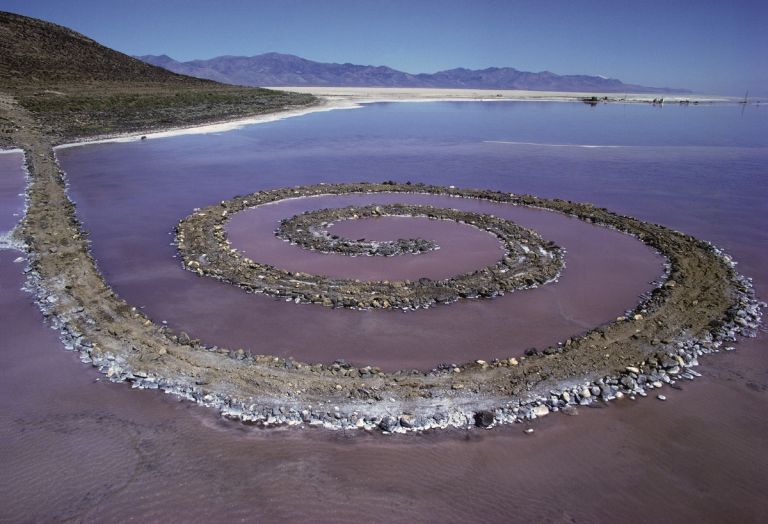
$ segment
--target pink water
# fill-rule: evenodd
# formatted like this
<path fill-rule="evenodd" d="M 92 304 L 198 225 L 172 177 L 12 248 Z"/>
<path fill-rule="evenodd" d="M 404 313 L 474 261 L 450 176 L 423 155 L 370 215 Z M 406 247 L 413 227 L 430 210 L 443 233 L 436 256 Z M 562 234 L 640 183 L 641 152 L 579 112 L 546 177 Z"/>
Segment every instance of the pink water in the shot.
<path fill-rule="evenodd" d="M 24 173 L 22 169 L 23 161 L 23 157 L 21 154 L 9 153 L 0 153 L 0 174 L 4 174 L 0 178 L 0 233 L 12 229 L 20 219 L 24 210 L 24 201 L 22 196 L 25 186 Z"/>
<path fill-rule="evenodd" d="M 280 219 L 305 210 L 337 205 L 384 203 L 398 201 L 448 206 L 510 218 L 527 227 L 532 227 L 567 250 L 567 265 L 559 282 L 489 300 L 470 300 L 417 312 L 332 310 L 315 305 L 286 303 L 264 295 L 250 295 L 234 287 L 179 270 L 179 263 L 168 254 L 167 245 L 153 245 L 148 237 L 141 239 L 142 249 L 133 254 L 125 253 L 111 234 L 92 229 L 93 246 L 115 245 L 120 256 L 99 256 L 100 264 L 120 294 L 131 302 L 145 306 L 149 315 L 208 343 L 249 349 L 255 353 L 292 356 L 303 361 L 331 361 L 342 358 L 359 365 L 376 365 L 386 369 L 417 368 L 430 369 L 440 363 L 459 363 L 477 359 L 506 358 L 522 354 L 526 348 L 547 346 L 614 318 L 639 302 L 639 294 L 653 287 L 648 283 L 662 275 L 661 259 L 638 241 L 623 234 L 554 213 L 472 200 L 443 197 L 380 195 L 297 199 L 258 208 L 233 217 L 231 242 L 259 260 L 289 269 L 325 273 L 337 262 L 344 267 L 361 266 L 353 276 L 373 275 L 395 279 L 397 269 L 412 277 L 449 274 L 479 261 L 484 265 L 499 258 L 498 243 L 486 232 L 446 222 L 441 228 L 460 232 L 458 243 L 468 235 L 486 242 L 485 252 L 472 253 L 449 241 L 453 257 L 445 257 L 441 251 L 410 257 L 347 257 L 315 253 L 286 243 L 272 235 Z M 422 259 L 435 261 L 435 267 L 422 276 L 418 270 Z"/>
<path fill-rule="evenodd" d="M 161 394 L 98 381 L 100 376 L 63 349 L 21 288 L 22 266 L 11 262 L 19 253 L 0 250 L 0 521 L 128 520 L 188 522 L 257 521 L 348 522 L 359 521 L 468 522 L 761 522 L 766 514 L 768 371 L 765 335 L 738 343 L 736 351 L 702 359 L 702 377 L 678 390 L 664 388 L 668 400 L 618 401 L 603 409 L 581 409 L 579 417 L 549 416 L 535 424 L 535 433 L 526 436 L 520 426 L 392 438 L 311 430 L 264 431 L 221 420 L 215 413 Z M 326 141 L 308 148 L 279 148 L 283 135 L 287 145 L 319 126 L 318 134 L 338 140 L 318 119 L 211 137 L 85 148 L 60 154 L 101 268 L 129 301 L 162 311 L 193 315 L 193 321 L 250 329 L 270 347 L 280 345 L 270 324 L 285 314 L 294 333 L 334 321 L 323 333 L 373 344 L 393 336 L 375 325 L 384 315 L 327 310 L 253 297 L 178 269 L 168 233 L 176 221 L 197 206 L 257 189 L 310 181 L 292 173 L 314 173 L 330 180 L 342 165 L 357 166 L 354 150 L 334 154 Z M 371 175 L 383 180 L 398 168 L 409 177 L 445 157 L 432 176 L 454 184 L 462 167 L 472 166 L 462 183 L 589 201 L 674 227 L 718 243 L 735 256 L 743 273 L 754 277 L 758 293 L 768 297 L 766 217 L 768 151 L 733 148 L 546 151 L 525 147 L 495 149 L 483 145 L 407 144 L 395 148 L 396 158 L 378 160 L 361 144 Z M 542 317 L 524 317 L 532 331 L 580 329 L 572 320 L 548 323 L 562 315 L 554 306 L 585 322 L 612 295 L 617 302 L 600 314 L 611 315 L 649 285 L 636 271 L 658 267 L 653 254 L 632 238 L 548 213 L 508 209 L 516 221 L 529 220 L 544 237 L 566 246 L 568 266 L 560 282 L 531 292 L 525 302 Z M 511 347 L 525 346 L 513 338 L 527 327 L 514 316 L 527 314 L 525 304 L 513 308 L 516 293 L 498 300 L 466 302 L 411 314 L 395 313 L 398 328 L 417 318 L 409 334 L 418 337 L 420 327 L 448 348 L 466 345 L 440 333 L 454 322 L 489 340 L 501 329 Z M 185 291 L 166 288 L 170 298 L 150 288 L 159 276 L 203 286 L 185 301 Z M 231 299 L 253 308 L 243 313 L 226 308 Z M 716 115 L 719 130 L 734 123 L 725 114 Z M 343 113 L 329 122 L 366 117 Z M 479 344 L 473 354 L 490 353 L 492 349 Z M 434 105 L 427 110 L 406 108 L 396 111 L 443 111 Z M 389 344 L 410 343 L 406 336 Z M 438 113 L 441 123 L 453 113 Z M 628 286 L 614 295 L 613 285 Z M 506 179 L 494 166 L 505 166 Z"/>

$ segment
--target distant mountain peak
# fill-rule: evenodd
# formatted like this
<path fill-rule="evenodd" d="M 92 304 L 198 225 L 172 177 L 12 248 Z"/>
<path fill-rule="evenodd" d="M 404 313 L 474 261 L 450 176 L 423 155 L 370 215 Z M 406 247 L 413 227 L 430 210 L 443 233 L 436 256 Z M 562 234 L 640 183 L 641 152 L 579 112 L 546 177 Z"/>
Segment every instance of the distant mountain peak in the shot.
<path fill-rule="evenodd" d="M 364 65 L 316 62 L 294 55 L 275 52 L 251 56 L 221 56 L 210 59 L 179 62 L 166 55 L 149 55 L 137 57 L 145 62 L 165 68 L 177 73 L 234 84 L 256 86 L 271 86 L 406 87 L 439 88 L 506 89 L 584 92 L 688 93 L 690 90 L 625 84 L 619 80 L 600 76 L 578 75 L 559 75 L 549 71 L 533 72 L 520 71 L 511 67 L 491 67 L 475 70 L 459 67 L 433 73 L 410 74 L 385 66 Z"/>

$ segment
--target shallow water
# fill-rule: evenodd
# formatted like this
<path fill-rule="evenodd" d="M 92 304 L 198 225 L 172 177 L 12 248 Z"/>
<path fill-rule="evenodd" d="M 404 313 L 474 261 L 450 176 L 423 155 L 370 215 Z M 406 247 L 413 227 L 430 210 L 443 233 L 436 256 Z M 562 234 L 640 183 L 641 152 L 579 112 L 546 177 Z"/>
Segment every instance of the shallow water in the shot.
<path fill-rule="evenodd" d="M 220 420 L 214 412 L 159 394 L 95 380 L 101 377 L 61 347 L 23 291 L 21 265 L 10 262 L 19 254 L 0 250 L 0 521 L 52 520 L 292 521 L 508 521 L 760 522 L 768 510 L 763 491 L 768 469 L 765 435 L 768 430 L 768 361 L 765 334 L 737 344 L 737 351 L 705 358 L 699 369 L 705 376 L 677 391 L 665 388 L 666 404 L 653 399 L 616 402 L 603 409 L 582 409 L 578 417 L 554 416 L 536 422 L 534 435 L 523 435 L 521 426 L 392 438 L 308 430 L 264 431 Z M 526 104 L 392 104 L 305 117 L 220 135 L 90 147 L 59 152 L 99 263 L 110 281 L 127 291 L 157 268 L 144 265 L 164 252 L 169 279 L 188 274 L 175 263 L 169 235 L 174 223 L 193 208 L 256 189 L 322 180 L 400 179 L 492 188 L 588 201 L 680 229 L 725 247 L 739 262 L 739 270 L 753 278 L 759 295 L 768 297 L 767 247 L 768 156 L 765 112 L 754 114 L 730 107 L 668 108 Z M 602 126 L 614 119 L 628 140 L 646 143 L 640 148 L 583 149 L 482 143 L 475 139 L 486 135 L 510 141 L 545 139 L 547 126 L 561 140 L 603 138 Z M 643 245 L 618 233 L 582 225 L 607 237 L 593 247 L 603 259 Z M 398 317 L 425 318 L 431 313 L 500 308 L 518 293 L 497 300 L 466 302 Z M 564 230 L 557 217 L 536 227 L 547 238 Z M 286 307 L 299 314 L 318 309 L 259 298 L 271 308 Z M 583 231 L 574 231 L 566 271 L 577 270 L 572 261 Z M 202 187 L 184 183 L 188 176 L 201 181 L 209 172 L 219 181 Z M 162 223 L 145 232 L 152 240 L 141 239 L 145 213 Z M 197 309 L 178 296 L 168 301 L 188 314 Z M 592 288 L 581 300 L 610 296 L 609 290 Z M 579 138 L 563 132 L 582 114 Z M 586 272 L 612 278 L 612 268 L 594 267 Z M 667 146 L 651 141 L 654 121 Z M 547 296 L 550 285 L 533 291 L 530 298 Z M 535 119 L 541 127 L 541 137 L 526 127 Z M 112 207 L 115 220 L 104 222 L 104 207 Z M 387 130 L 408 132 L 403 140 L 386 135 Z M 349 312 L 351 318 L 374 318 L 364 313 Z M 566 274 L 551 290 L 568 282 Z"/>
<path fill-rule="evenodd" d="M 20 195 L 24 193 L 25 185 L 25 181 L 24 172 L 22 168 L 24 160 L 22 153 L 0 153 L 0 197 L 0 234 L 13 228 L 20 219 L 24 211 L 24 199 Z"/>
<path fill-rule="evenodd" d="M 385 266 L 388 271 L 377 276 L 392 278 L 396 269 L 411 271 L 413 261 L 424 270 L 423 260 L 437 262 L 427 274 L 407 273 L 400 276 L 417 277 L 444 274 L 460 268 L 477 269 L 499 258 L 498 242 L 485 232 L 473 231 L 492 248 L 487 260 L 475 260 L 482 252 L 472 254 L 463 246 L 448 250 L 450 264 L 445 268 L 443 250 L 411 257 L 347 257 L 309 252 L 275 237 L 273 231 L 281 219 L 302 211 L 337 205 L 401 202 L 426 203 L 494 214 L 535 229 L 567 250 L 567 266 L 558 282 L 491 300 L 471 300 L 415 312 L 334 310 L 316 305 L 296 305 L 262 295 L 250 295 L 234 287 L 181 270 L 165 235 L 138 237 L 129 257 L 121 247 L 123 238 L 110 231 L 111 227 L 95 227 L 91 234 L 97 259 L 118 293 L 130 302 L 143 305 L 149 315 L 210 344 L 244 348 L 258 354 L 292 355 L 299 360 L 332 362 L 340 357 L 359 365 L 376 365 L 386 369 L 431 368 L 440 363 L 517 356 L 530 346 L 543 347 L 610 320 L 638 302 L 638 295 L 650 288 L 649 282 L 663 274 L 661 259 L 634 238 L 550 212 L 466 199 L 420 196 L 377 195 L 294 199 L 244 212 L 234 218 L 233 247 L 242 246 L 248 255 L 290 270 L 326 273 L 337 261 L 341 267 L 358 266 L 349 277 L 357 277 Z M 127 218 L 114 215 L 106 201 L 89 210 L 98 213 L 98 223 L 116 224 Z M 148 228 L 158 219 L 149 210 L 136 220 Z M 197 187 L 206 187 L 205 180 L 195 180 Z M 452 230 L 472 228 L 453 225 Z"/>

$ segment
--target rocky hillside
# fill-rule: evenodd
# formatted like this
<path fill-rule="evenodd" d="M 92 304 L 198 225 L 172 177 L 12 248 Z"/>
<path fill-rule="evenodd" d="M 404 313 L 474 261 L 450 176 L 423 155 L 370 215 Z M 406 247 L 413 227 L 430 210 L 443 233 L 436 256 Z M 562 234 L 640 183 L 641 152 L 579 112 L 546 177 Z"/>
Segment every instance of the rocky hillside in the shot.
<path fill-rule="evenodd" d="M 32 113 L 46 132 L 56 137 L 69 138 L 188 125 L 260 114 L 317 102 L 313 96 L 249 87 L 234 86 L 177 74 L 110 49 L 79 33 L 52 23 L 7 12 L 0 12 L 0 95 L 12 96 L 18 104 Z M 0 133 L 9 134 L 14 126 L 0 114 Z"/>
<path fill-rule="evenodd" d="M 411 87 L 438 88 L 507 89 L 585 92 L 682 93 L 688 90 L 642 86 L 627 84 L 615 79 L 583 75 L 558 75 L 547 71 L 535 73 L 521 71 L 508 67 L 495 67 L 479 70 L 460 68 L 443 71 L 432 74 L 410 74 L 387 67 L 316 62 L 292 55 L 276 53 L 267 53 L 250 57 L 240 56 L 223 56 L 207 60 L 180 62 L 166 55 L 149 55 L 137 57 L 145 62 L 187 75 L 240 85 L 295 86 Z"/>
<path fill-rule="evenodd" d="M 198 86 L 203 84 L 200 80 L 169 72 L 165 69 L 148 64 L 103 46 L 91 39 L 65 27 L 40 20 L 0 11 L 0 86 L 10 88 L 26 87 L 30 85 L 43 86 L 77 83 L 104 82 L 128 82 L 177 84 Z"/>

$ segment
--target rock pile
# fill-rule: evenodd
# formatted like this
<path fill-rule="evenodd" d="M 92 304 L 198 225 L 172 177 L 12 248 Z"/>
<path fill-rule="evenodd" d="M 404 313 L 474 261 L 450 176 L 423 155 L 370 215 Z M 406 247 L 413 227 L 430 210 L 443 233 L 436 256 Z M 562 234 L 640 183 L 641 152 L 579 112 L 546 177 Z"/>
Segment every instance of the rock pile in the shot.
<path fill-rule="evenodd" d="M 430 216 L 430 218 L 438 218 L 426 214 L 420 215 L 417 207 L 423 208 L 429 206 L 408 206 L 402 205 L 373 206 L 326 209 L 306 212 L 281 221 L 275 233 L 277 237 L 310 250 L 326 253 L 336 253 L 349 256 L 394 256 L 408 254 L 418 254 L 438 249 L 437 245 L 434 241 L 419 238 L 411 239 L 399 239 L 392 241 L 375 241 L 362 239 L 354 240 L 332 235 L 327 229 L 334 221 L 387 216 Z"/>

